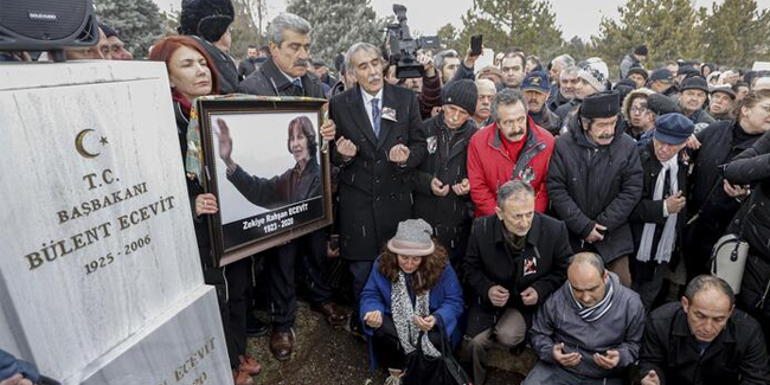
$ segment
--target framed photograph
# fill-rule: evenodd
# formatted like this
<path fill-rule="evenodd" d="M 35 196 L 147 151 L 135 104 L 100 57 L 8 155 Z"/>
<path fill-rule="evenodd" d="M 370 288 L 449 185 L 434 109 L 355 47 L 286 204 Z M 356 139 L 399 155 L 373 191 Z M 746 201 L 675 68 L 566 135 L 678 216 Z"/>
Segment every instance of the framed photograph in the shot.
<path fill-rule="evenodd" d="M 319 133 L 324 118 L 322 108 L 326 101 L 321 99 L 301 100 L 294 99 L 277 101 L 269 100 L 216 99 L 197 101 L 205 157 L 204 188 L 216 196 L 219 203 L 219 213 L 209 216 L 212 247 L 216 265 L 223 266 L 332 224 L 331 182 L 329 155 Z"/>

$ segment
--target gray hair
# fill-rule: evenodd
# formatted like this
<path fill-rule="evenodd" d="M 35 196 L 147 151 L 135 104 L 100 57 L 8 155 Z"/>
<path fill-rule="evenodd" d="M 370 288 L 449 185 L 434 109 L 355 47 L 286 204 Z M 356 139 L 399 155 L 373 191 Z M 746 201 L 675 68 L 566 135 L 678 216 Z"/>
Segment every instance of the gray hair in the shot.
<path fill-rule="evenodd" d="M 571 56 L 567 54 L 563 54 L 563 55 L 558 56 L 551 61 L 552 65 L 554 64 L 558 64 L 564 68 L 569 67 L 575 66 L 575 61 Z"/>
<path fill-rule="evenodd" d="M 483 79 L 478 79 L 475 81 L 478 91 L 482 91 L 482 88 L 491 89 L 494 94 L 496 94 L 497 90 L 495 84 L 490 80 L 485 78 Z"/>
<path fill-rule="evenodd" d="M 527 104 L 524 99 L 522 92 L 516 89 L 507 88 L 498 92 L 496 95 L 494 102 L 492 106 L 492 116 L 496 121 L 498 114 L 498 108 L 501 106 L 513 105 L 519 103 L 521 103 L 526 112 L 527 109 Z"/>
<path fill-rule="evenodd" d="M 449 49 L 440 52 L 436 55 L 434 59 L 435 63 L 435 68 L 442 72 L 444 66 L 446 63 L 446 58 L 459 58 L 459 54 L 454 49 Z M 445 81 L 449 81 L 446 78 Z"/>
<path fill-rule="evenodd" d="M 702 291 L 712 288 L 716 289 L 726 295 L 729 299 L 731 307 L 735 304 L 736 300 L 735 295 L 730 285 L 719 277 L 708 275 L 701 275 L 694 278 L 687 286 L 685 292 L 685 296 L 692 305 L 695 296 Z"/>
<path fill-rule="evenodd" d="M 584 263 L 589 265 L 595 268 L 599 273 L 601 277 L 604 277 L 605 271 L 605 266 L 603 258 L 599 254 L 591 252 L 581 252 L 576 254 L 569 258 L 568 266 L 572 266 L 574 264 Z"/>
<path fill-rule="evenodd" d="M 290 13 L 282 13 L 274 18 L 271 22 L 268 28 L 268 40 L 280 47 L 284 40 L 284 31 L 288 29 L 294 32 L 305 35 L 310 34 L 311 30 L 311 27 L 308 21 L 298 15 Z"/>
<path fill-rule="evenodd" d="M 580 70 L 580 68 L 574 65 L 572 65 L 567 67 L 562 70 L 559 76 L 560 79 L 570 75 L 578 76 L 578 74 Z"/>
<path fill-rule="evenodd" d="M 356 71 L 352 63 L 352 57 L 358 52 L 363 50 L 376 52 L 381 58 L 381 51 L 375 46 L 369 43 L 362 42 L 358 42 L 353 44 L 346 52 L 344 56 L 344 66 L 346 69 L 346 71 Z"/>
<path fill-rule="evenodd" d="M 535 198 L 535 193 L 534 189 L 529 183 L 519 180 L 513 180 L 505 183 L 498 188 L 497 197 L 497 204 L 500 209 L 503 209 L 504 203 L 509 199 L 522 200 L 527 197 Z"/>

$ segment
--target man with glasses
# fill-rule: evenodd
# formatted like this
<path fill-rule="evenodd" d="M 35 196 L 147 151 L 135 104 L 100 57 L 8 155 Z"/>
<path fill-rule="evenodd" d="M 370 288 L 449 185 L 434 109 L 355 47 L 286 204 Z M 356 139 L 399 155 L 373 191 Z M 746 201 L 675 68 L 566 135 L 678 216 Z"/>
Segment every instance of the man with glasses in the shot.
<path fill-rule="evenodd" d="M 493 114 L 496 118 L 496 122 L 481 130 L 471 138 L 468 154 L 467 166 L 471 190 L 471 198 L 475 206 L 475 218 L 495 214 L 498 187 L 510 180 L 522 180 L 530 184 L 536 192 L 536 211 L 543 213 L 548 206 L 548 197 L 545 186 L 549 160 L 553 151 L 554 141 L 553 136 L 544 129 L 536 125 L 532 119 L 527 116 L 527 105 L 521 92 L 517 90 L 506 89 L 497 93 L 493 107 Z"/>
<path fill-rule="evenodd" d="M 550 294 L 565 282 L 568 259 L 572 254 L 568 239 L 568 232 L 563 222 L 537 212 L 535 208 L 535 191 L 530 184 L 520 180 L 505 182 L 498 190 L 494 214 L 475 220 L 469 241 L 464 267 L 467 281 L 475 298 L 470 303 L 467 331 L 462 355 L 464 360 L 472 364 L 474 384 L 483 385 L 486 379 L 486 363 L 488 350 L 494 347 L 511 348 L 522 343 L 532 323 L 533 315 Z"/>
<path fill-rule="evenodd" d="M 634 140 L 624 133 L 624 128 L 619 119 L 619 96 L 615 91 L 597 93 L 585 98 L 577 111 L 576 118 L 571 120 L 568 133 L 561 135 L 557 140 L 553 156 L 550 163 L 547 186 L 552 210 L 565 222 L 570 234 L 570 240 L 573 250 L 595 252 L 603 257 L 608 269 L 618 275 L 622 284 L 628 288 L 632 284 L 627 256 L 635 250 L 628 218 L 641 197 L 643 176 L 639 157 Z"/>

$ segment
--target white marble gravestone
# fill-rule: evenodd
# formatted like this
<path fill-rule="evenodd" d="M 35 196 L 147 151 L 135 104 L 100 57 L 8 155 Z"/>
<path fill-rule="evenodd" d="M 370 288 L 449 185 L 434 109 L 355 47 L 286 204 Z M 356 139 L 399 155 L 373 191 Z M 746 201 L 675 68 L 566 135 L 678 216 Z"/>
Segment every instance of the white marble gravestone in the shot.
<path fill-rule="evenodd" d="M 0 195 L 4 209 L 0 211 L 0 302 L 0 347 L 35 363 L 43 373 L 58 379 L 76 378 L 96 362 L 104 361 L 106 352 L 122 351 L 121 362 L 135 362 L 125 357 L 137 345 L 143 355 L 156 347 L 162 356 L 165 349 L 188 351 L 197 337 L 214 337 L 224 355 L 215 359 L 229 369 L 220 323 L 214 333 L 212 321 L 198 329 L 187 319 L 173 320 L 172 308 L 184 313 L 183 300 L 202 289 L 203 283 L 165 66 L 161 63 L 93 61 L 76 63 L 0 64 L 0 155 Z M 161 317 L 165 317 L 162 325 L 186 325 L 177 348 L 172 338 L 158 346 L 130 340 L 140 332 L 161 328 Z M 220 317 L 215 296 L 202 296 L 190 312 Z M 139 384 L 94 375 L 103 383 Z"/>
<path fill-rule="evenodd" d="M 221 335 L 221 320 L 218 312 L 212 312 L 209 304 L 217 302 L 215 290 L 208 286 L 202 286 L 152 324 L 85 369 L 82 374 L 69 380 L 72 384 L 95 385 L 114 384 L 181 385 L 227 385 L 221 379 L 228 379 L 232 384 L 232 379 L 227 356 L 227 346 Z"/>

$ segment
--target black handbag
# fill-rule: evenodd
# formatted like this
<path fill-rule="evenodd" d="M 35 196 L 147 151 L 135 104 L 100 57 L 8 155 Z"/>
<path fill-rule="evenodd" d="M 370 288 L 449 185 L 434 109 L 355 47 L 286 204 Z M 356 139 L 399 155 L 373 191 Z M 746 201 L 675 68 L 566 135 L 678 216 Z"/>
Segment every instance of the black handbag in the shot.
<path fill-rule="evenodd" d="M 436 327 L 438 327 L 441 335 L 441 344 L 438 348 L 442 356 L 435 358 L 423 354 L 422 343 L 424 332 L 420 332 L 416 349 L 407 355 L 405 374 L 402 383 L 404 385 L 472 385 L 470 378 L 453 356 L 449 347 L 450 345 L 441 317 L 436 315 Z"/>

